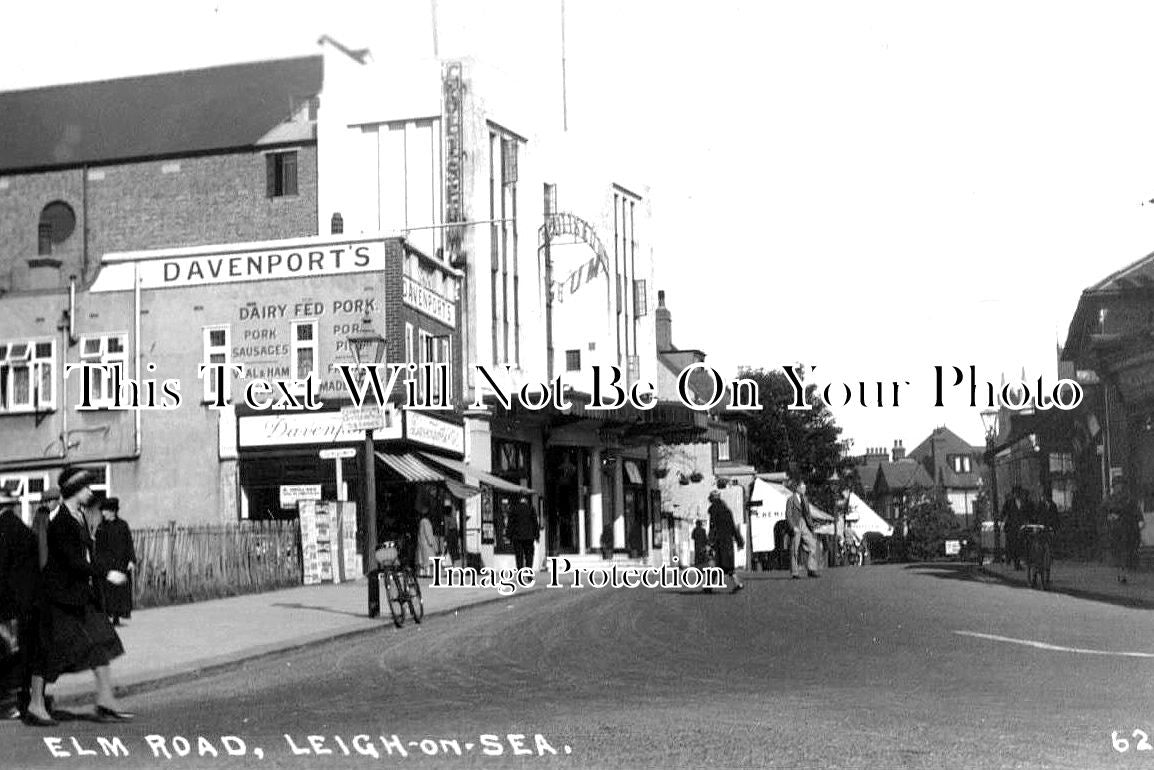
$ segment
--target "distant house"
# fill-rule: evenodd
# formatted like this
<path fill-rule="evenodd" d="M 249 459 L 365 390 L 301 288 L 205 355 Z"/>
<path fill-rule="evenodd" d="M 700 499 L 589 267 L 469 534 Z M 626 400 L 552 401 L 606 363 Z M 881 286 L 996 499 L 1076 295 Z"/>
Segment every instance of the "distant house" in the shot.
<path fill-rule="evenodd" d="M 959 516 L 974 516 L 978 512 L 975 506 L 982 488 L 981 480 L 984 472 L 983 458 L 984 448 L 972 445 L 944 426 L 934 428 L 929 436 L 909 452 L 909 458 L 916 460 L 929 476 L 931 483 L 943 490 L 955 514 Z"/>
<path fill-rule="evenodd" d="M 891 523 L 898 521 L 915 495 L 933 486 L 933 481 L 922 465 L 907 456 L 900 440 L 895 442 L 892 455 L 883 448 L 869 449 L 866 454 L 858 459 L 857 471 L 861 486 L 861 496 L 877 513 Z"/>

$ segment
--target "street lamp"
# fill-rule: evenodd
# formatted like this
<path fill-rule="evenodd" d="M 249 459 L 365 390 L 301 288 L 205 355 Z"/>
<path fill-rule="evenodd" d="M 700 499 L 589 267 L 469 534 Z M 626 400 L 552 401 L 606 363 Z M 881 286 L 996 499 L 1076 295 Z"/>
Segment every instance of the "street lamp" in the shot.
<path fill-rule="evenodd" d="M 365 466 L 364 473 L 365 485 L 364 498 L 366 511 L 365 520 L 366 524 L 363 554 L 364 571 L 371 583 L 375 580 L 377 536 L 375 464 L 373 428 L 365 430 L 364 460 Z M 371 317 L 366 313 L 360 324 L 348 337 L 348 345 L 357 364 L 377 365 L 382 360 L 385 350 L 386 340 L 373 329 Z M 373 590 L 370 586 L 370 614 L 372 614 L 372 600 Z"/>
<path fill-rule="evenodd" d="M 981 412 L 981 417 L 986 436 L 986 445 L 985 460 L 990 476 L 990 518 L 994 525 L 994 561 L 1001 561 L 1001 539 L 997 521 L 999 500 L 997 486 L 996 461 L 996 443 L 998 438 L 1000 413 L 998 409 L 989 409 Z"/>

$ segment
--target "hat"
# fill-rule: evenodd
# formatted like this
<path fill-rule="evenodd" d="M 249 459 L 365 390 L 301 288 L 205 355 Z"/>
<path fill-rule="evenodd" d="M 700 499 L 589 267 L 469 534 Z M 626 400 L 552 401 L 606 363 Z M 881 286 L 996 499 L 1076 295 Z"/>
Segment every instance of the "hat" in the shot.
<path fill-rule="evenodd" d="M 44 490 L 41 494 L 41 502 L 46 503 L 54 502 L 60 500 L 61 494 L 58 487 L 53 486 Z"/>
<path fill-rule="evenodd" d="M 709 492 L 708 497 L 711 501 L 712 500 L 720 499 L 720 494 L 718 490 L 714 489 Z"/>
<path fill-rule="evenodd" d="M 88 471 L 82 468 L 67 468 L 60 473 L 58 481 L 62 497 L 66 499 L 72 497 L 76 494 L 85 486 L 90 485 L 93 477 Z"/>
<path fill-rule="evenodd" d="M 101 499 L 98 506 L 100 511 L 111 510 L 109 511 L 119 512 L 120 506 L 118 497 L 107 497 L 102 499 Z"/>

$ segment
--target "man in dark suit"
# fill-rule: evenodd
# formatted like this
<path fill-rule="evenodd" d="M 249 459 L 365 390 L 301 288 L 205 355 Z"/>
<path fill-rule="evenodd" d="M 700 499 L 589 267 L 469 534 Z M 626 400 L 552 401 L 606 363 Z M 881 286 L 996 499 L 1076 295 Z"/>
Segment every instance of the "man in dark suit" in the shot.
<path fill-rule="evenodd" d="M 809 505 L 805 498 L 806 486 L 803 481 L 792 481 L 787 485 L 793 492 L 786 502 L 786 518 L 792 530 L 790 550 L 791 578 L 800 579 L 799 550 L 803 541 L 807 549 L 807 574 L 811 577 L 820 577 L 818 570 L 817 541 L 813 531 L 815 527 Z"/>
<path fill-rule="evenodd" d="M 540 532 L 540 526 L 538 518 L 527 499 L 523 495 L 514 504 L 510 513 L 508 525 L 509 529 L 508 534 L 513 546 L 517 568 L 532 567 L 534 563 L 535 545 Z"/>
<path fill-rule="evenodd" d="M 6 488 L 0 487 L 0 626 L 0 630 L 7 638 L 0 648 L 16 648 L 15 652 L 0 661 L 0 718 L 11 719 L 21 716 L 28 704 L 31 672 L 29 666 L 35 643 L 36 609 L 40 591 L 40 572 L 36 537 L 20 518 L 18 511 L 19 500 Z"/>
<path fill-rule="evenodd" d="M 1003 506 L 1002 515 L 1003 532 L 1005 544 L 1005 560 L 1007 564 L 1013 563 L 1015 570 L 1021 570 L 1021 542 L 1020 527 L 1029 521 L 1025 491 L 1019 486 L 1015 486 L 1011 496 Z"/>

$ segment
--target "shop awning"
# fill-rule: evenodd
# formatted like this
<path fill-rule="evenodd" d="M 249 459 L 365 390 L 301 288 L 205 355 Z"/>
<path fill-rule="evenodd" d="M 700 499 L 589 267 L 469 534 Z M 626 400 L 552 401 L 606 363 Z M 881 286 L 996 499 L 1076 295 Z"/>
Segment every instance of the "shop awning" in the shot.
<path fill-rule="evenodd" d="M 422 458 L 460 474 L 464 476 L 473 476 L 480 482 L 491 486 L 499 490 L 516 494 L 530 495 L 535 494 L 534 490 L 509 482 L 490 473 L 476 468 L 461 461 L 435 455 L 421 453 Z"/>
<path fill-rule="evenodd" d="M 432 468 L 412 453 L 388 453 L 376 452 L 376 458 L 408 482 L 442 482 L 446 480 L 444 473 Z"/>
<path fill-rule="evenodd" d="M 460 500 L 465 500 L 480 493 L 480 489 L 451 478 L 445 478 L 443 482 L 451 495 Z"/>

